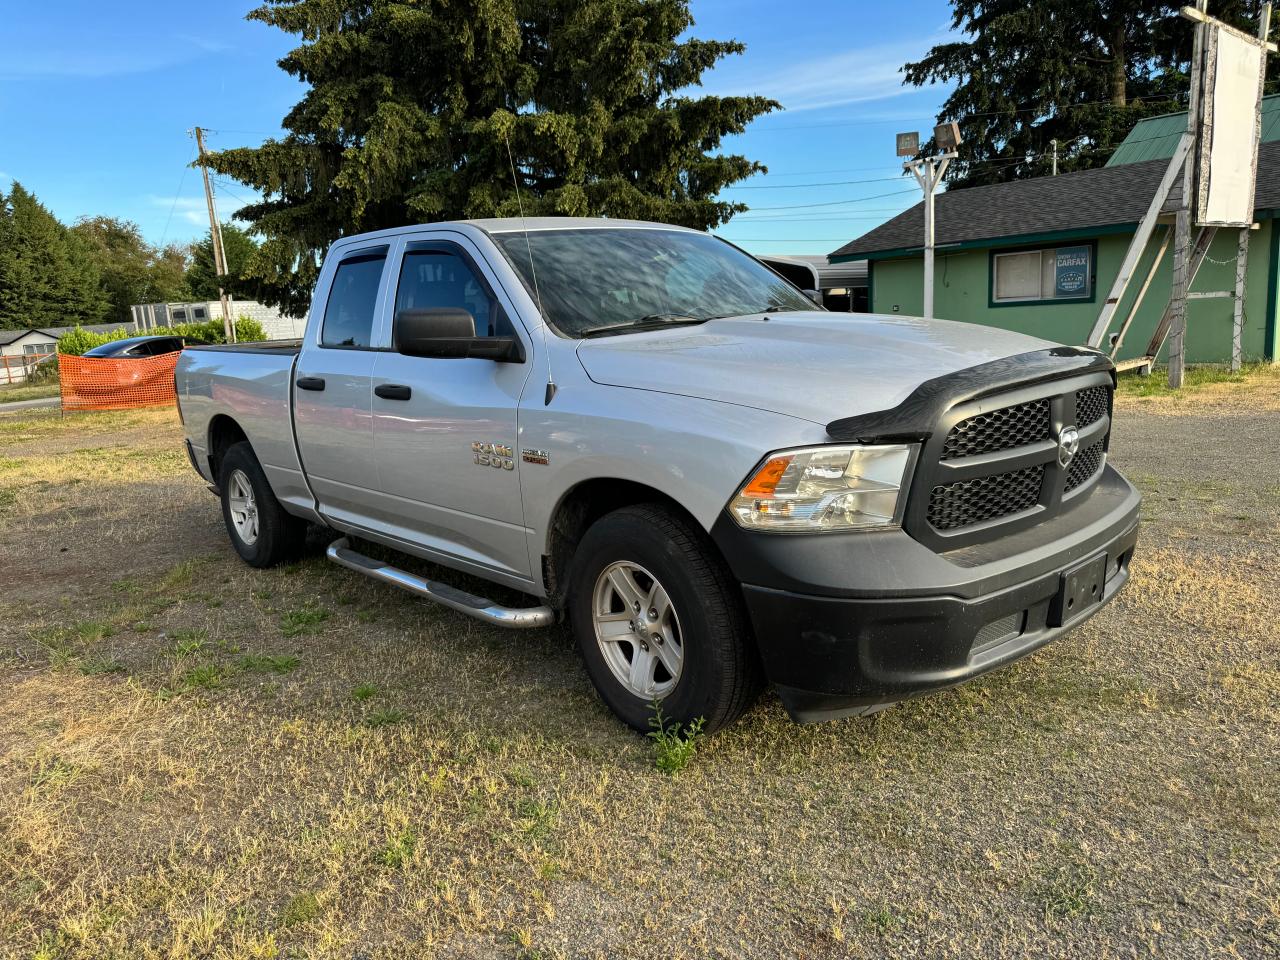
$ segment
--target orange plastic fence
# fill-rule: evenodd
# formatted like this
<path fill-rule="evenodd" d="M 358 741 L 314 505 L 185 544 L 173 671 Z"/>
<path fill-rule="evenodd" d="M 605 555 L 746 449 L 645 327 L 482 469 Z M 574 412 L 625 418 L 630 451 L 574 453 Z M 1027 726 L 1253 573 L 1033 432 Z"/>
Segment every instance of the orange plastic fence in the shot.
<path fill-rule="evenodd" d="M 170 353 L 151 357 L 129 358 L 87 358 L 62 354 L 59 359 L 62 406 L 64 410 L 121 409 L 176 404 L 174 373 L 180 350 Z"/>

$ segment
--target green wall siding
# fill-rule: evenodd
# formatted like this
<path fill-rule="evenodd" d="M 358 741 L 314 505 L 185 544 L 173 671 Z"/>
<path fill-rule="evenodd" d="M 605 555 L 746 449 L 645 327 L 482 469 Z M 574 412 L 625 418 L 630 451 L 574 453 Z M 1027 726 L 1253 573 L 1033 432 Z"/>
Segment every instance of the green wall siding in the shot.
<path fill-rule="evenodd" d="M 989 299 L 990 248 L 938 253 L 935 264 L 935 312 L 937 317 L 1015 330 L 1064 343 L 1083 344 L 1115 278 L 1130 241 L 1130 235 L 1098 236 L 1094 301 L 991 306 Z M 1272 220 L 1263 220 L 1260 230 L 1251 232 L 1242 348 L 1246 359 L 1277 359 L 1276 323 L 1268 323 L 1268 310 L 1277 310 L 1268 300 L 1273 265 Z M 1231 353 L 1232 299 L 1190 300 L 1186 352 L 1189 363 L 1227 362 Z M 922 257 L 875 261 L 871 311 L 918 316 L 922 311 Z M 1167 302 L 1171 281 L 1171 250 L 1167 252 L 1118 356 L 1123 359 L 1142 355 Z M 1197 291 L 1232 290 L 1238 230 L 1220 230 L 1192 289 Z M 1158 248 L 1161 226 L 1149 244 L 1110 330 L 1119 330 Z M 1012 242 L 995 249 L 1017 249 Z"/>

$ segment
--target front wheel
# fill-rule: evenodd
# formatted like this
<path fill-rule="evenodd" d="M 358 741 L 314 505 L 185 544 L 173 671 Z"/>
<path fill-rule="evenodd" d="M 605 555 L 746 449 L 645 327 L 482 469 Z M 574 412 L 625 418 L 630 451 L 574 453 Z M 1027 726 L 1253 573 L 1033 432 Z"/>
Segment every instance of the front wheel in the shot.
<path fill-rule="evenodd" d="M 604 701 L 620 719 L 636 730 L 648 731 L 655 701 L 660 701 L 664 718 L 684 725 L 701 717 L 708 732 L 734 721 L 759 693 L 759 666 L 747 627 L 740 592 L 703 532 L 665 507 L 639 504 L 601 517 L 586 533 L 576 552 L 571 571 L 568 598 L 571 624 L 589 674 Z"/>
<path fill-rule="evenodd" d="M 239 442 L 230 447 L 222 458 L 219 471 L 219 484 L 224 520 L 232 545 L 243 560 L 254 567 L 264 568 L 295 559 L 301 554 L 305 542 L 306 522 L 286 512 L 275 496 L 249 442 Z"/>

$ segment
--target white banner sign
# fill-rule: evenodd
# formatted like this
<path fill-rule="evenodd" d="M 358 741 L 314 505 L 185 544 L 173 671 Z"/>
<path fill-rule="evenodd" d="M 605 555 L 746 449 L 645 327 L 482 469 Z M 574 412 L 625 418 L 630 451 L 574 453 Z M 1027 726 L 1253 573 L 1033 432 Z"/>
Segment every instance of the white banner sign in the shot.
<path fill-rule="evenodd" d="M 1257 110 L 1263 79 L 1263 48 L 1257 40 L 1215 24 L 1206 26 L 1204 57 L 1203 135 L 1197 145 L 1197 193 L 1193 216 L 1197 224 L 1230 227 L 1247 227 L 1253 220 L 1258 141 Z"/>

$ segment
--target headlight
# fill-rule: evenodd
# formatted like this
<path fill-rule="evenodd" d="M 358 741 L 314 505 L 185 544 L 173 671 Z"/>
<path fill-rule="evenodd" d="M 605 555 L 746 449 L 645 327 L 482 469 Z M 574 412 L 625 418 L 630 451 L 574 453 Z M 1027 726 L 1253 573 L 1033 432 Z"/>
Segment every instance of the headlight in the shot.
<path fill-rule="evenodd" d="M 918 449 L 911 444 L 819 446 L 780 452 L 769 457 L 746 482 L 729 505 L 730 512 L 742 527 L 771 531 L 800 531 L 821 532 L 898 526 L 901 522 L 909 476 Z"/>

